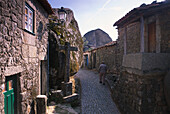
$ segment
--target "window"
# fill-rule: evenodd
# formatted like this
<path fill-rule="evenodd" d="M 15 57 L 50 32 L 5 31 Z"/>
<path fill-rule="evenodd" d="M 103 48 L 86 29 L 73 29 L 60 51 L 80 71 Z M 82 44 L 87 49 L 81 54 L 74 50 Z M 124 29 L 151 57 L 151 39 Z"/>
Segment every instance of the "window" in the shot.
<path fill-rule="evenodd" d="M 2 85 L 2 93 L 10 90 L 13 89 L 13 81 L 11 80 Z"/>
<path fill-rule="evenodd" d="M 25 29 L 30 32 L 33 33 L 34 33 L 34 11 L 26 2 L 25 9 Z"/>

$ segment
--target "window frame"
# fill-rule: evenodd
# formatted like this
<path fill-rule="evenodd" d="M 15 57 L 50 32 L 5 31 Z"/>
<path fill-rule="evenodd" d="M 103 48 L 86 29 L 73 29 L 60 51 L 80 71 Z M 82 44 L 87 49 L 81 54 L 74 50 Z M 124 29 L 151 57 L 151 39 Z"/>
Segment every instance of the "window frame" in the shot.
<path fill-rule="evenodd" d="M 34 25 L 35 11 L 28 3 L 25 3 L 24 14 L 24 30 L 30 33 L 35 34 L 35 32 L 34 29 L 35 31 Z M 29 16 L 29 12 L 32 12 L 32 16 Z M 26 10 L 25 12 L 26 8 L 28 10 L 28 14 L 26 14 Z M 26 28 L 26 22 L 28 24 L 28 28 Z M 32 30 L 30 29 L 30 25 L 32 25 Z M 33 20 L 31 20 L 32 22 L 33 23 L 28 22 L 30 21 L 31 18 Z M 26 21 L 26 20 L 26 15 L 28 19 L 28 21 Z"/>

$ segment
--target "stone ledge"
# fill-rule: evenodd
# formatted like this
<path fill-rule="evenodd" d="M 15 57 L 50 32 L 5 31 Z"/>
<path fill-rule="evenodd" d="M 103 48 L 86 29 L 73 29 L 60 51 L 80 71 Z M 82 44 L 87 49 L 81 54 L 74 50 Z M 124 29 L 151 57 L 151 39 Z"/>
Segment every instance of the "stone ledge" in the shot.
<path fill-rule="evenodd" d="M 69 103 L 74 101 L 77 100 L 79 95 L 75 93 L 74 94 L 64 97 L 63 99 L 65 103 Z"/>
<path fill-rule="evenodd" d="M 45 95 L 39 95 L 35 98 L 39 99 L 43 99 L 41 98 L 46 99 L 47 99 L 47 96 Z"/>
<path fill-rule="evenodd" d="M 135 74 L 141 76 L 157 76 L 166 75 L 164 74 L 168 71 L 162 70 L 149 70 L 151 71 L 147 70 L 143 71 L 138 69 L 132 68 L 123 67 L 122 72 L 126 72 L 131 74 Z"/>
<path fill-rule="evenodd" d="M 132 54 L 124 55 L 123 57 L 123 61 L 122 66 L 126 68 L 130 68 L 140 70 L 140 71 L 161 70 L 159 71 L 165 70 L 165 71 L 169 69 L 170 68 L 169 64 L 170 66 L 170 54 L 168 53 L 135 53 L 137 54 Z"/>

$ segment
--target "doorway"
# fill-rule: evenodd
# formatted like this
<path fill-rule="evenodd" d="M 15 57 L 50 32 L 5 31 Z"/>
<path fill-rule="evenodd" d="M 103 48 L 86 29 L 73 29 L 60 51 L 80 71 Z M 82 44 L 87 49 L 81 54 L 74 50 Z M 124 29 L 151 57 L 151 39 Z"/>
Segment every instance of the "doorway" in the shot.
<path fill-rule="evenodd" d="M 93 68 L 96 68 L 96 53 L 94 53 L 93 56 Z"/>
<path fill-rule="evenodd" d="M 88 67 L 88 55 L 85 55 L 85 66 Z"/>
<path fill-rule="evenodd" d="M 17 114 L 17 112 L 19 108 L 18 93 L 19 89 L 18 91 L 18 83 L 17 79 L 19 75 L 17 73 L 16 75 L 8 76 L 5 77 L 4 92 L 3 91 L 4 97 L 4 108 L 5 114 Z"/>
<path fill-rule="evenodd" d="M 46 95 L 47 93 L 47 60 L 43 60 L 42 62 L 41 60 L 41 95 Z"/>

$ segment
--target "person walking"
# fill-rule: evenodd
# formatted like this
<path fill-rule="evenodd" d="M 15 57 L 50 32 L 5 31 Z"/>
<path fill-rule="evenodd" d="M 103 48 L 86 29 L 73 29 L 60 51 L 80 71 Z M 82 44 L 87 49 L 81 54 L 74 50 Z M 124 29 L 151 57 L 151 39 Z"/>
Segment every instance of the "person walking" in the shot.
<path fill-rule="evenodd" d="M 107 67 L 105 63 L 104 62 L 103 60 L 99 67 L 100 79 L 99 83 L 103 83 L 104 86 L 105 84 L 105 76 L 107 71 Z"/>

